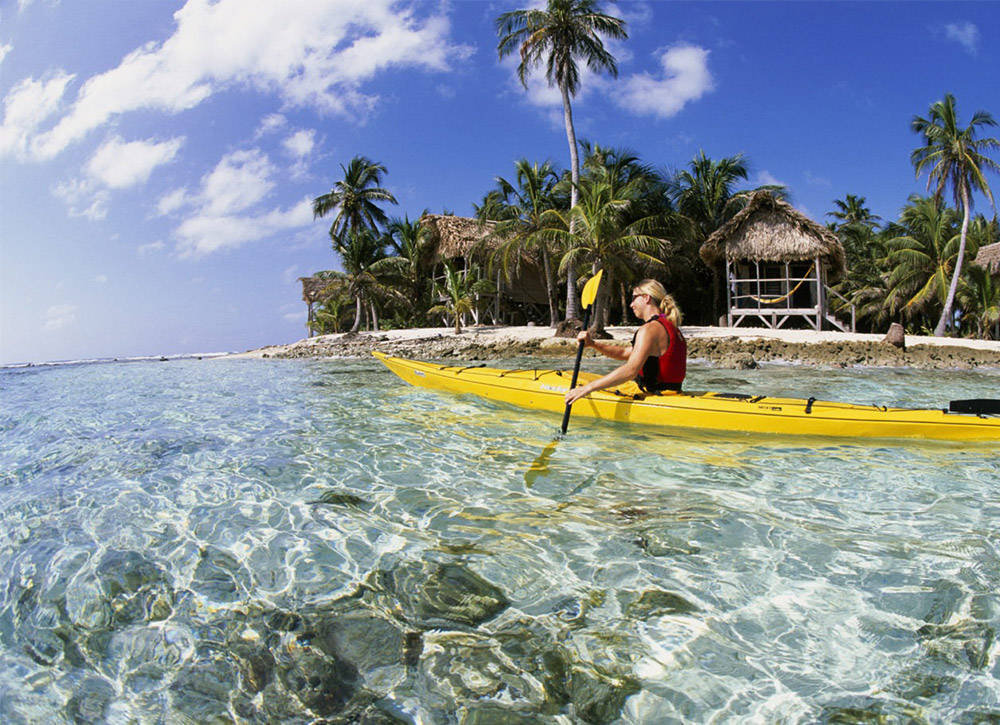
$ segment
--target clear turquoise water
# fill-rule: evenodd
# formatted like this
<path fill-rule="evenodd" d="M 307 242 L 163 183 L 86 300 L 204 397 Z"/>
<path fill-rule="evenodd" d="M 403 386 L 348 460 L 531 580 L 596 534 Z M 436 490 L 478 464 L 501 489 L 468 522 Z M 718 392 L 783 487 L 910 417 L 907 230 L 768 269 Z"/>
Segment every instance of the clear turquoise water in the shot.
<path fill-rule="evenodd" d="M 527 487 L 524 472 L 558 429 L 558 417 L 405 387 L 375 361 L 192 361 L 0 369 L 0 722 L 25 722 L 348 722 L 625 722 L 630 723 L 995 722 L 1000 716 L 1000 457 L 990 446 L 913 443 L 857 443 L 657 432 L 574 419 L 543 474 Z M 998 397 L 1000 373 L 774 368 L 739 373 L 694 366 L 687 387 L 938 407 L 957 397 Z M 486 601 L 480 614 L 456 616 L 452 601 L 473 608 Z"/>

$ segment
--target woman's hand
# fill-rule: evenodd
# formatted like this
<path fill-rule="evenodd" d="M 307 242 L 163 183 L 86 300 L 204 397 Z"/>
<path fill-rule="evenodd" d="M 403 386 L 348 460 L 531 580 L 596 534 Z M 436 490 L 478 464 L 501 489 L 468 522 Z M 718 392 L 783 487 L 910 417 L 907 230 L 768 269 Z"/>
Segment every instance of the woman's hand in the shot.
<path fill-rule="evenodd" d="M 583 343 L 585 347 L 594 347 L 594 342 L 588 330 L 582 330 L 577 337 L 577 341 Z"/>
<path fill-rule="evenodd" d="M 588 386 L 579 386 L 581 387 L 574 388 L 570 390 L 565 394 L 564 399 L 566 405 L 570 405 L 577 400 L 587 395 L 591 392 L 588 388 Z"/>

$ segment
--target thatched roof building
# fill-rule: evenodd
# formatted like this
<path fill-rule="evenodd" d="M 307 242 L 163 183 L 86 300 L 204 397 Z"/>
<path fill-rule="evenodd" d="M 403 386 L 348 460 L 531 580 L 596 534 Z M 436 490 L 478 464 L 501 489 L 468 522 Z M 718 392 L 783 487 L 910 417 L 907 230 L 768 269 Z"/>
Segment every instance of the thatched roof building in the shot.
<path fill-rule="evenodd" d="M 829 279 L 835 279 L 846 271 L 845 256 L 841 243 L 832 231 L 810 219 L 787 203 L 764 191 L 758 191 L 752 195 L 746 207 L 707 239 L 700 250 L 700 257 L 712 268 L 718 267 L 728 261 L 746 260 L 756 262 L 776 262 L 809 261 L 819 258 L 827 262 Z"/>
<path fill-rule="evenodd" d="M 429 234 L 435 248 L 437 259 L 451 259 L 459 257 L 467 257 L 474 248 L 489 237 L 497 224 L 489 221 L 483 222 L 473 218 L 444 215 L 427 214 L 422 216 L 419 223 Z"/>
<path fill-rule="evenodd" d="M 302 297 L 303 301 L 310 305 L 324 300 L 327 296 L 325 291 L 333 281 L 332 279 L 314 276 L 312 277 L 301 277 L 297 279 L 302 283 Z"/>
<path fill-rule="evenodd" d="M 497 223 L 492 221 L 482 222 L 474 218 L 426 214 L 420 218 L 420 224 L 428 233 L 435 249 L 435 261 L 462 258 L 468 260 L 476 251 L 484 255 L 498 248 L 502 238 L 495 234 Z M 525 255 L 511 279 L 502 279 L 500 272 L 496 271 L 496 283 L 499 293 L 497 297 L 497 315 L 503 317 L 500 307 L 512 305 L 519 306 L 523 311 L 534 306 L 527 314 L 542 318 L 539 309 L 548 303 L 543 271 L 534 262 L 529 255 Z"/>
<path fill-rule="evenodd" d="M 981 247 L 975 259 L 975 263 L 988 269 L 990 273 L 995 275 L 1000 274 L 1000 242 Z"/>

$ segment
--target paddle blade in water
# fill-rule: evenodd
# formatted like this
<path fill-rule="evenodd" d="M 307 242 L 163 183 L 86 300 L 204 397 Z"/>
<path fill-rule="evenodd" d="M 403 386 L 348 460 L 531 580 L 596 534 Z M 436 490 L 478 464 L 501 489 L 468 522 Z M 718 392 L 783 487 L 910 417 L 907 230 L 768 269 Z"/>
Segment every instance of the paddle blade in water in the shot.
<path fill-rule="evenodd" d="M 548 462 L 555 450 L 560 437 L 556 437 L 535 460 L 527 470 L 524 477 L 526 486 L 530 488 L 538 477 L 548 475 Z"/>

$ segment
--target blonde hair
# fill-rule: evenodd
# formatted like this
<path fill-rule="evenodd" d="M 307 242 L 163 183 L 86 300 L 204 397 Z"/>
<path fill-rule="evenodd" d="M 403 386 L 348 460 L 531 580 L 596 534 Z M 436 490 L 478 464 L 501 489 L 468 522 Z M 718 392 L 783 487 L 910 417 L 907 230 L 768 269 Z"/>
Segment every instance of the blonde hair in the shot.
<path fill-rule="evenodd" d="M 656 280 L 650 279 L 645 279 L 634 285 L 634 290 L 639 294 L 648 294 L 652 300 L 654 300 L 661 311 L 675 326 L 680 327 L 682 318 L 682 313 L 671 295 L 669 295 L 663 285 Z"/>

